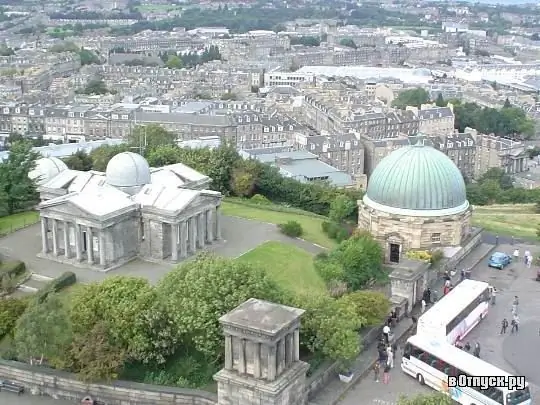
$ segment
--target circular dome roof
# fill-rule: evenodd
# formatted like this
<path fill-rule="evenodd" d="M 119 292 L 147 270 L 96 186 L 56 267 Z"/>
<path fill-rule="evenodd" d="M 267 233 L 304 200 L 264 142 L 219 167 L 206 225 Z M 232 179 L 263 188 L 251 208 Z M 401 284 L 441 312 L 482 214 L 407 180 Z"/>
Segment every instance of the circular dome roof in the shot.
<path fill-rule="evenodd" d="M 130 152 L 124 152 L 116 155 L 111 159 L 107 165 L 106 172 L 106 180 L 109 185 L 117 187 L 129 187 L 142 186 L 151 183 L 150 169 L 148 163 L 141 155 Z"/>
<path fill-rule="evenodd" d="M 366 194 L 363 199 L 367 206 L 388 212 L 414 216 L 431 216 L 448 215 L 461 212 L 469 206 L 466 196 L 466 187 L 461 173 L 457 167 L 445 154 L 430 146 L 426 146 L 422 143 L 415 145 L 411 145 L 398 149 L 382 160 L 376 167 L 369 180 Z"/>
<path fill-rule="evenodd" d="M 28 173 L 29 178 L 36 181 L 40 184 L 44 184 L 57 175 L 61 172 L 68 169 L 67 165 L 61 160 L 55 157 L 45 157 L 36 160 L 34 169 Z"/>

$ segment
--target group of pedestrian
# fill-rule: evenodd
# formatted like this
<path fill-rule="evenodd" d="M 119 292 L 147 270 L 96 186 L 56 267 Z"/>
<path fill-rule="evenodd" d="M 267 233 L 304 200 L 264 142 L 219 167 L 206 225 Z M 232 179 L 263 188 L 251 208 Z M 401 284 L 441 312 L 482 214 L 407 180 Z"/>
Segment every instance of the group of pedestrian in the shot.
<path fill-rule="evenodd" d="M 378 361 L 376 361 L 373 368 L 374 378 L 375 382 L 379 382 L 379 377 L 382 369 L 382 382 L 385 384 L 389 384 L 390 380 L 390 371 L 394 366 L 397 349 L 396 343 L 390 344 L 388 338 L 390 331 L 386 333 L 384 332 L 384 328 L 388 328 L 387 324 L 383 329 L 383 336 L 380 339 L 377 347 L 378 351 Z"/>
<path fill-rule="evenodd" d="M 467 352 L 470 352 L 471 348 L 472 348 L 470 343 L 466 342 L 464 346 L 460 339 L 458 339 L 455 344 L 456 347 L 463 350 Z M 478 358 L 480 358 L 480 355 L 481 347 L 478 341 L 474 345 L 473 351 L 473 355 Z"/>
<path fill-rule="evenodd" d="M 527 268 L 531 268 L 533 260 L 533 257 L 530 251 L 524 251 L 523 262 L 527 267 Z M 516 248 L 513 253 L 514 260 L 518 263 L 520 256 L 520 249 Z"/>
<path fill-rule="evenodd" d="M 510 334 L 519 333 L 519 322 L 520 324 L 518 312 L 519 304 L 519 297 L 515 296 L 512 303 L 511 310 L 512 319 L 510 323 L 511 329 Z M 506 334 L 507 329 L 509 325 L 507 318 L 504 318 L 501 323 L 500 335 Z"/>

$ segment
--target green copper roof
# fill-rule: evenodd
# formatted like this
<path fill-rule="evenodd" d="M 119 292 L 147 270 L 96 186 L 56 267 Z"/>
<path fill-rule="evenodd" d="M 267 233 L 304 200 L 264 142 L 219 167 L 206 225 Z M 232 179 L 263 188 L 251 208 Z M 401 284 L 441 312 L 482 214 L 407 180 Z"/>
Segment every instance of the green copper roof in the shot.
<path fill-rule="evenodd" d="M 415 145 L 411 145 L 398 149 L 382 160 L 375 168 L 369 180 L 365 200 L 367 202 L 374 202 L 378 205 L 404 210 L 449 210 L 454 208 L 468 206 L 465 183 L 459 169 L 445 154 L 430 146 L 425 146 L 421 141 Z"/>

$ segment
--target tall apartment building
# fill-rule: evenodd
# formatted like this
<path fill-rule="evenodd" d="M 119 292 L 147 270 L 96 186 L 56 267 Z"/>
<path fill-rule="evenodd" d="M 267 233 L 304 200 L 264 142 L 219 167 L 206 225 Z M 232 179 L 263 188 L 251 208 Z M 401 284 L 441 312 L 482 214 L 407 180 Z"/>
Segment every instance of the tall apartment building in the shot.
<path fill-rule="evenodd" d="M 475 178 L 479 178 L 491 168 L 497 167 L 503 169 L 506 174 L 513 174 L 523 172 L 527 170 L 527 162 L 528 156 L 525 151 L 525 147 L 523 143 L 491 135 L 481 134 L 475 131 L 471 131 L 476 140 L 477 150 L 476 155 Z"/>
<path fill-rule="evenodd" d="M 431 137 L 432 145 L 447 155 L 455 164 L 459 168 L 465 179 L 472 180 L 475 178 L 475 171 L 477 152 L 477 146 L 475 137 L 470 132 L 456 133 L 443 136 L 437 136 Z"/>

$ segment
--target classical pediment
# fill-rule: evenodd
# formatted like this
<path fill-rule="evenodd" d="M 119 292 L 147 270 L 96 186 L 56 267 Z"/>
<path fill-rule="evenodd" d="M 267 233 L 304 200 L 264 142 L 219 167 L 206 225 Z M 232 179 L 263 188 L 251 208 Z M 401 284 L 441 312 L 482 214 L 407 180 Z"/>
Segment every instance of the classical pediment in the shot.
<path fill-rule="evenodd" d="M 45 216 L 51 215 L 52 216 L 61 216 L 67 219 L 82 219 L 97 220 L 98 218 L 93 214 L 72 203 L 69 199 L 55 203 L 51 204 L 47 201 L 39 205 L 38 208 Z"/>

